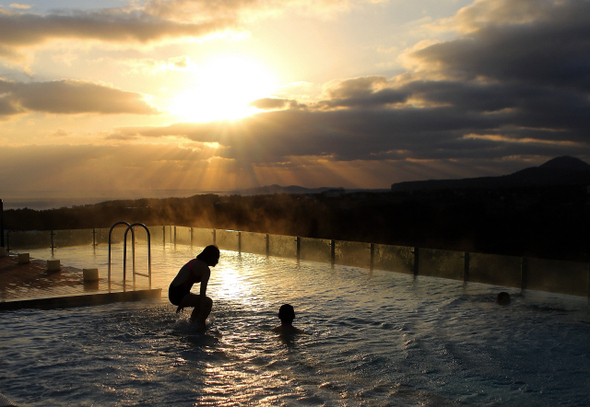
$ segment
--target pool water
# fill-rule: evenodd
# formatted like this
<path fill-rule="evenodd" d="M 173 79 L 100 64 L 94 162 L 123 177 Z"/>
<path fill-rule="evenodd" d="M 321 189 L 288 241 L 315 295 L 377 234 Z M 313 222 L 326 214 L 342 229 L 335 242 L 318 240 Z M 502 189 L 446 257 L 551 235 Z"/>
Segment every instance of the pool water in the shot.
<path fill-rule="evenodd" d="M 177 315 L 164 294 L 162 300 L 69 309 L 15 311 L 0 313 L 0 391 L 17 404 L 32 406 L 60 405 L 143 406 L 243 405 L 328 406 L 587 406 L 590 383 L 590 313 L 586 299 L 532 292 L 519 293 L 505 288 L 388 272 L 310 262 L 223 251 L 220 263 L 213 270 L 208 292 L 215 302 L 206 333 L 199 332 L 188 320 L 189 310 Z M 200 252 L 198 248 L 166 246 L 152 251 L 153 286 L 166 288 L 180 266 Z M 105 269 L 106 250 L 102 248 L 94 255 L 91 248 L 70 248 L 54 253 L 64 265 Z M 295 325 L 308 333 L 289 339 L 280 338 L 270 330 L 279 323 L 276 314 L 281 303 L 292 303 L 296 312 Z M 509 307 L 495 304 L 496 293 L 510 290 L 513 299 Z M 31 257 L 48 258 L 44 253 L 31 253 Z"/>

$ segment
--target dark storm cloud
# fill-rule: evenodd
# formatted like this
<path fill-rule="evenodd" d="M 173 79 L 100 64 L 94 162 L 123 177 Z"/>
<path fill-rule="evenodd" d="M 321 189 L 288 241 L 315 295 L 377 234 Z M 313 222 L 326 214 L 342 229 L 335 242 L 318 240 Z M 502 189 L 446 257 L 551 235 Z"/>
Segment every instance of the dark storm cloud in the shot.
<path fill-rule="evenodd" d="M 129 92 L 88 82 L 67 80 L 47 82 L 38 82 L 26 83 L 5 81 L 0 79 L 0 114 L 5 116 L 29 111 L 60 114 L 94 113 L 113 114 L 154 114 L 158 112 L 145 102 L 141 94 Z"/>
<path fill-rule="evenodd" d="M 494 21 L 470 34 L 453 41 L 436 44 L 414 53 L 414 56 L 429 64 L 437 66 L 448 75 L 465 80 L 472 80 L 483 76 L 507 83 L 526 83 L 538 86 L 567 86 L 589 90 L 590 82 L 590 28 L 588 17 L 590 13 L 590 2 L 583 0 L 543 2 L 545 6 L 537 14 L 536 21 L 521 23 Z M 514 2 L 514 9 L 519 7 L 518 2 Z"/>
<path fill-rule="evenodd" d="M 318 107 L 323 108 L 346 107 L 358 107 L 362 108 L 373 107 L 377 107 L 390 104 L 402 103 L 406 101 L 408 94 L 392 88 L 388 80 L 382 76 L 370 76 L 350 79 L 341 82 L 335 87 L 328 90 L 329 99 L 319 103 Z"/>
<path fill-rule="evenodd" d="M 550 128 L 562 131 L 567 129 L 569 136 L 578 141 L 585 141 L 587 132 L 590 127 L 590 100 L 586 93 L 567 87 L 563 88 L 535 86 L 524 83 L 487 83 L 450 81 L 413 81 L 402 88 L 416 98 L 429 102 L 453 107 L 459 112 L 469 112 L 499 118 L 496 122 L 498 127 L 503 126 L 536 127 L 540 129 Z M 457 115 L 456 119 L 461 121 L 461 116 Z"/>

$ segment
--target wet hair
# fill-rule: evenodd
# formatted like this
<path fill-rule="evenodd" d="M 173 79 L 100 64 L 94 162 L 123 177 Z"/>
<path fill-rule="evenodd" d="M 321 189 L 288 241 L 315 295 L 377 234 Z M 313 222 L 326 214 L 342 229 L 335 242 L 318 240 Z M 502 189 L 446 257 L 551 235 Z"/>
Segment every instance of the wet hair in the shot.
<path fill-rule="evenodd" d="M 497 299 L 496 300 L 498 304 L 503 305 L 507 305 L 510 303 L 511 299 L 510 294 L 506 292 L 501 292 L 497 295 Z"/>
<path fill-rule="evenodd" d="M 278 315 L 281 322 L 286 323 L 292 323 L 295 318 L 295 314 L 293 306 L 289 304 L 285 304 L 280 307 Z"/>
<path fill-rule="evenodd" d="M 209 264 L 219 260 L 220 254 L 220 252 L 216 245 L 210 245 L 206 247 L 205 247 L 202 252 L 198 255 L 197 254 L 197 259 L 201 260 Z"/>

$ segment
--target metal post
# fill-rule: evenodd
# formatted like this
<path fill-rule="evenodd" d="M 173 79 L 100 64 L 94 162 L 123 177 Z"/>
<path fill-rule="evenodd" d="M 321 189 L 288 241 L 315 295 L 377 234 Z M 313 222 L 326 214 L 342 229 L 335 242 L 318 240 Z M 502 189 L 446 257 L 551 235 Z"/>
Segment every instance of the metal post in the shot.
<path fill-rule="evenodd" d="M 374 267 L 374 261 L 375 245 L 376 244 L 372 243 L 370 245 L 370 270 L 373 271 Z"/>
<path fill-rule="evenodd" d="M 194 240 L 193 231 L 193 227 L 191 227 L 190 229 L 190 233 L 191 249 L 193 246 Z"/>
<path fill-rule="evenodd" d="M 0 247 L 5 247 L 4 243 L 4 229 L 3 210 L 3 201 L 4 200 L 0 199 Z"/>
<path fill-rule="evenodd" d="M 238 231 L 238 253 L 241 254 L 242 250 L 242 236 L 241 231 Z"/>
<path fill-rule="evenodd" d="M 335 250 L 336 242 L 333 238 L 330 242 L 330 252 L 331 266 L 334 267 L 335 263 Z"/>
<path fill-rule="evenodd" d="M 216 229 L 213 229 L 213 245 L 215 245 L 216 247 L 217 243 Z"/>
<path fill-rule="evenodd" d="M 296 241 L 297 259 L 297 263 L 301 262 L 300 261 L 301 255 L 301 239 L 300 237 L 296 237 Z"/>
<path fill-rule="evenodd" d="M 267 232 L 266 237 L 266 256 L 269 257 L 270 253 L 270 236 Z"/>
<path fill-rule="evenodd" d="M 55 234 L 53 230 L 50 231 L 51 241 L 51 247 L 52 257 L 54 254 L 54 236 Z"/>
<path fill-rule="evenodd" d="M 414 271 L 414 276 L 417 276 L 419 273 L 419 247 L 415 247 L 413 252 L 414 254 L 414 268 L 413 273 Z"/>
<path fill-rule="evenodd" d="M 528 269 L 527 258 L 522 256 L 521 261 L 521 290 L 525 290 L 527 286 L 527 273 Z"/>
<path fill-rule="evenodd" d="M 470 259 L 470 254 L 469 252 L 465 252 L 464 257 L 464 262 L 465 260 L 464 267 L 464 282 L 468 282 L 469 280 Z"/>

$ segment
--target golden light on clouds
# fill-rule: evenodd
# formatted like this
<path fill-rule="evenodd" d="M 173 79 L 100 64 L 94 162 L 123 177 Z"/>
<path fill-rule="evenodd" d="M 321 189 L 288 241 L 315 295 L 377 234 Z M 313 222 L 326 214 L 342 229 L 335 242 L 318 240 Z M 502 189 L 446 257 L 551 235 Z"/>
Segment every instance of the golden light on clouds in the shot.
<path fill-rule="evenodd" d="M 259 111 L 250 105 L 251 101 L 272 95 L 278 89 L 278 83 L 274 74 L 263 65 L 254 59 L 243 55 L 228 54 L 214 57 L 204 63 L 195 70 L 195 84 L 175 96 L 169 107 L 170 114 L 182 120 L 193 122 L 207 122 L 221 120 L 234 120 L 249 116 Z"/>
<path fill-rule="evenodd" d="M 16 2 L 0 0 L 0 159 L 0 184 L 5 191 L 116 189 L 226 191 L 276 184 L 301 186 L 388 189 L 392 183 L 407 180 L 504 174 L 537 163 L 568 154 L 590 162 L 588 57 L 590 0 L 444 0 L 410 1 L 348 0 L 230 1 L 220 2 L 184 0 L 74 2 L 67 0 Z"/>

